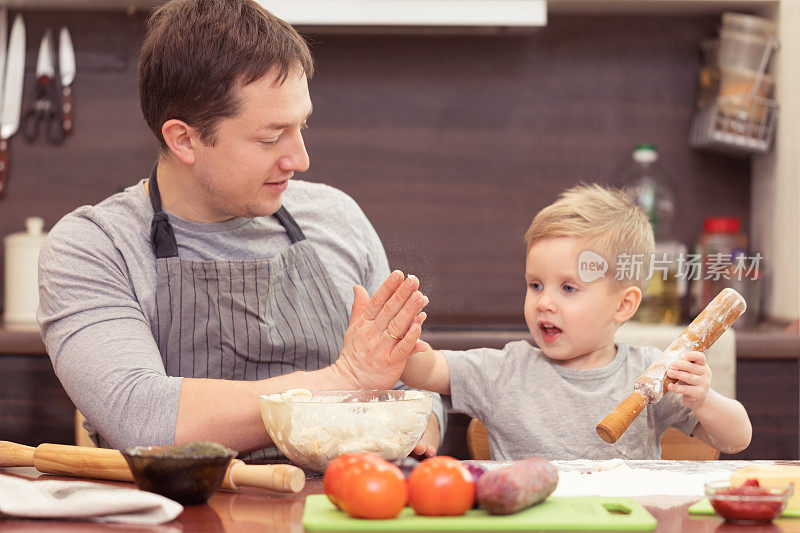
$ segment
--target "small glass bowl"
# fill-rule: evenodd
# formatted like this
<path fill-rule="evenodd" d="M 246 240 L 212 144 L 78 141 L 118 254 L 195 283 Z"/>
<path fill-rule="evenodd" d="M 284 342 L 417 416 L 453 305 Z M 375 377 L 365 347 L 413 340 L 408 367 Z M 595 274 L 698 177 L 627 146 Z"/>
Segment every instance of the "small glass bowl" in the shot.
<path fill-rule="evenodd" d="M 794 491 L 793 483 L 778 488 L 752 487 L 751 493 L 730 494 L 731 491 L 742 490 L 744 485 L 732 486 L 729 481 L 718 481 L 705 484 L 705 492 L 714 510 L 728 522 L 739 523 L 768 523 L 781 515 Z"/>
<path fill-rule="evenodd" d="M 210 442 L 193 442 L 182 445 L 150 446 L 140 446 L 126 449 L 121 452 L 130 466 L 136 485 L 139 489 L 163 495 L 184 505 L 203 504 L 219 487 L 223 480 L 227 467 L 237 453 L 219 444 Z"/>

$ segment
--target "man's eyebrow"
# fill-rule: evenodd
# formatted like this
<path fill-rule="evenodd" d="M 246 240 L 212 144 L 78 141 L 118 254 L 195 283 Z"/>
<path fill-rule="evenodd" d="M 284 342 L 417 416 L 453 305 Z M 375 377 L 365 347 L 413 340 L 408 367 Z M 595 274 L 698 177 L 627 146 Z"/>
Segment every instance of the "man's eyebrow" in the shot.
<path fill-rule="evenodd" d="M 285 123 L 278 123 L 274 124 L 269 124 L 264 127 L 264 129 L 271 130 L 281 130 L 286 129 L 294 125 L 293 124 Z M 309 111 L 301 122 L 301 124 L 305 123 L 309 118 L 313 112 L 313 104 Z"/>

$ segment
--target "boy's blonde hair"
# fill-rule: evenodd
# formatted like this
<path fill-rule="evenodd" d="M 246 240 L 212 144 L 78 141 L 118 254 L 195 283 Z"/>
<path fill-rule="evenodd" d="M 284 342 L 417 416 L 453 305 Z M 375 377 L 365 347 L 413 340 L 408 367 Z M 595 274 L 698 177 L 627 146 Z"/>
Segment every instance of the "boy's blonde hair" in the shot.
<path fill-rule="evenodd" d="M 581 184 L 564 191 L 558 200 L 540 211 L 533 220 L 525 235 L 528 250 L 537 242 L 547 238 L 564 237 L 574 237 L 585 240 L 588 247 L 605 258 L 609 265 L 606 275 L 621 284 L 638 286 L 644 293 L 649 282 L 650 259 L 654 252 L 654 234 L 645 212 L 638 206 L 630 195 L 619 189 L 601 186 Z M 620 259 L 622 279 L 617 279 L 618 263 Z M 639 268 L 629 268 L 638 261 Z"/>

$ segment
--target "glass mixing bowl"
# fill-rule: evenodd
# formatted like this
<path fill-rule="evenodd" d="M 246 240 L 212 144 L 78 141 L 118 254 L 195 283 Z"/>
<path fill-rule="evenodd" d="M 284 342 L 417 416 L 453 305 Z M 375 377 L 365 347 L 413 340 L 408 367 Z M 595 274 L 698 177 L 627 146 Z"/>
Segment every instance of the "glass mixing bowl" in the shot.
<path fill-rule="evenodd" d="M 276 447 L 295 464 L 307 470 L 322 472 L 332 460 L 342 454 L 369 452 L 374 453 L 390 461 L 399 461 L 408 456 L 426 429 L 432 410 L 433 395 L 428 392 L 412 390 L 335 390 L 313 391 L 302 389 L 293 389 L 286 392 L 260 396 L 260 409 L 265 426 Z"/>

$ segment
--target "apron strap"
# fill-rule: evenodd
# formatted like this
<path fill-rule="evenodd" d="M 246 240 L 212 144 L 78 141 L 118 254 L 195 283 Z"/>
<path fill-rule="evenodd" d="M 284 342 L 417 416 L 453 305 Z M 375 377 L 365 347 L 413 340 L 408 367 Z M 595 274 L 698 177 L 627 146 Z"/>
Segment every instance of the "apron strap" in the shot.
<path fill-rule="evenodd" d="M 157 163 L 152 169 L 148 183 L 149 196 L 154 215 L 151 224 L 151 230 L 150 234 L 151 242 L 156 258 L 178 257 L 178 248 L 175 236 L 167 215 L 163 210 L 157 180 Z M 294 219 L 283 205 L 273 215 L 285 229 L 292 243 L 296 243 L 306 239 L 304 234 Z"/>
<path fill-rule="evenodd" d="M 154 214 L 151 224 L 151 229 L 150 234 L 151 242 L 156 258 L 178 257 L 178 247 L 172 227 L 169 221 L 168 216 L 162 209 L 160 194 L 157 182 L 157 162 L 153 168 L 148 183 L 149 195 Z"/>
<path fill-rule="evenodd" d="M 273 215 L 286 230 L 289 237 L 293 244 L 306 239 L 304 234 L 292 216 L 283 205 Z"/>

